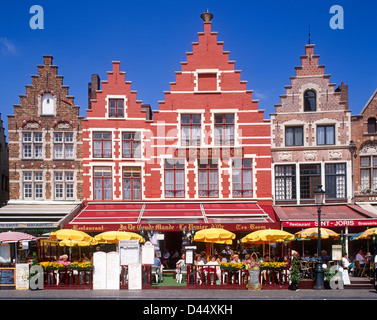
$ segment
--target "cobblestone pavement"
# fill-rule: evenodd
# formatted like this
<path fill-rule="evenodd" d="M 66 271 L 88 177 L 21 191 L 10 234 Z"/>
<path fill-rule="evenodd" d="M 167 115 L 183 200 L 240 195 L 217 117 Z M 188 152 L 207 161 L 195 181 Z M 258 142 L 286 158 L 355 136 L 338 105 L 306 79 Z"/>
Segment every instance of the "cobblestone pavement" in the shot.
<path fill-rule="evenodd" d="M 0 300 L 6 299 L 11 300 L 21 299 L 32 300 L 92 300 L 96 299 L 103 300 L 196 300 L 266 300 L 270 299 L 279 300 L 377 300 L 377 291 L 369 289 L 361 290 L 352 289 L 336 290 L 324 290 L 302 289 L 297 291 L 283 290 L 261 290 L 257 291 L 247 290 L 221 290 L 217 289 L 209 290 L 178 290 L 162 289 L 154 290 L 136 290 L 132 291 L 124 290 L 41 290 L 34 291 L 28 290 L 0 290 Z"/>

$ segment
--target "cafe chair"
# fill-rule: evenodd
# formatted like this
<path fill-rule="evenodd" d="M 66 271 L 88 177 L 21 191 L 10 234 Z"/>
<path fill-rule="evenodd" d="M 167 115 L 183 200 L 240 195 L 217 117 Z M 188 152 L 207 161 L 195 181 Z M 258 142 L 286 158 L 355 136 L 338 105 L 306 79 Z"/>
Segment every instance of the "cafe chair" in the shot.
<path fill-rule="evenodd" d="M 177 277 L 177 282 L 180 283 L 184 283 L 182 282 L 186 281 L 187 277 L 187 267 L 185 264 L 184 266 L 180 266 L 178 270 Z"/>
<path fill-rule="evenodd" d="M 309 266 L 308 261 L 300 261 L 300 268 L 302 273 L 304 277 L 311 277 L 311 270 Z"/>
<path fill-rule="evenodd" d="M 357 260 L 355 260 L 354 263 L 354 272 L 355 276 L 358 276 L 363 277 L 365 273 L 365 268 L 366 264 L 365 263 L 363 267 L 362 268 L 359 261 Z"/>
<path fill-rule="evenodd" d="M 155 278 L 155 282 L 157 283 L 161 282 L 161 268 L 158 266 L 151 266 L 152 279 L 153 277 Z"/>

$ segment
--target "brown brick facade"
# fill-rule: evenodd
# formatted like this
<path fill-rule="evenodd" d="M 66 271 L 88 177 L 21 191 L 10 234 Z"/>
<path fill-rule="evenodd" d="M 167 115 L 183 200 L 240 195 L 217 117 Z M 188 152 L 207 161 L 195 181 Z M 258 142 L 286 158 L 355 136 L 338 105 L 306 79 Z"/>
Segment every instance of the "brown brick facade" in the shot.
<path fill-rule="evenodd" d="M 38 65 L 38 74 L 31 76 L 32 80 L 31 85 L 26 85 L 26 93 L 20 96 L 20 103 L 14 106 L 14 115 L 8 115 L 10 184 L 9 200 L 16 200 L 39 201 L 69 200 L 73 201 L 82 199 L 82 118 L 79 114 L 79 107 L 74 105 L 74 97 L 69 95 L 68 91 L 69 87 L 63 84 L 63 76 L 57 74 L 58 67 L 52 64 L 53 57 L 45 55 L 43 59 L 43 65 Z"/>
<path fill-rule="evenodd" d="M 355 201 L 360 202 L 377 202 L 377 132 L 376 128 L 377 110 L 377 89 L 372 95 L 359 115 L 352 116 L 351 125 L 352 123 L 352 139 L 355 143 L 357 150 L 356 152 L 357 156 L 354 160 L 354 185 Z"/>
<path fill-rule="evenodd" d="M 350 121 L 351 115 L 348 109 L 348 86 L 343 84 L 336 89 L 334 84 L 329 81 L 330 75 L 324 74 L 324 66 L 318 64 L 319 55 L 314 54 L 314 45 L 305 45 L 305 55 L 301 56 L 301 66 L 296 67 L 296 75 L 290 78 L 292 83 L 285 87 L 286 93 L 281 96 L 281 103 L 276 106 L 276 112 L 271 115 L 271 133 L 273 168 L 272 172 L 273 182 L 273 197 L 276 204 L 292 203 L 296 204 L 313 203 L 313 188 L 322 183 L 324 189 L 328 188 L 328 202 L 351 202 L 351 169 L 350 154 L 348 148 L 350 140 Z M 304 178 L 301 171 L 304 167 L 309 165 L 318 166 L 317 178 L 308 177 Z M 329 172 L 335 169 L 335 176 L 341 172 L 341 177 L 330 177 L 325 171 Z M 311 189 L 311 196 L 302 198 L 305 192 L 305 188 Z M 306 109 L 309 100 L 313 102 L 314 110 Z M 312 100 L 305 98 L 308 93 L 314 94 Z M 337 191 L 329 181 L 335 181 Z M 338 180 L 342 180 L 342 186 L 338 186 Z M 309 187 L 304 185 L 304 181 L 310 183 Z M 285 166 L 291 171 L 288 175 Z M 336 166 L 328 166 L 332 163 Z"/>

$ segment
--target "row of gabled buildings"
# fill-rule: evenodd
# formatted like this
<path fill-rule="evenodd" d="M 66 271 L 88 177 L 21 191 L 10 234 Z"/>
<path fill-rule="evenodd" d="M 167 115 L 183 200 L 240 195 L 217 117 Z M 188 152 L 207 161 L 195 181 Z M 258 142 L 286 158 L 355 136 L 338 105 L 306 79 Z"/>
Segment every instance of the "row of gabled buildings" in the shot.
<path fill-rule="evenodd" d="M 192 52 L 187 52 L 187 61 L 181 62 L 181 70 L 176 72 L 176 81 L 170 83 L 170 89 L 156 111 L 138 99 L 118 61 L 114 61 L 106 79 L 101 81 L 97 74 L 92 75 L 88 90 L 88 106 L 85 117 L 80 116 L 79 109 L 52 60 L 52 56 L 43 56 L 43 64 L 37 66 L 38 71 L 14 108 L 14 114 L 8 116 L 9 152 L 9 201 L 0 211 L 0 230 L 21 230 L 39 235 L 59 228 L 71 228 L 91 233 L 113 230 L 140 231 L 140 227 L 164 234 L 165 246 L 169 249 L 180 246 L 183 228 L 197 230 L 213 226 L 235 231 L 240 236 L 251 231 L 264 228 L 282 228 L 292 232 L 308 226 L 315 226 L 317 221 L 314 191 L 321 184 L 326 192 L 326 204 L 323 208 L 323 225 L 347 234 L 356 233 L 377 224 L 377 148 L 377 133 L 377 91 L 373 93 L 360 114 L 352 115 L 348 103 L 348 86 L 342 82 L 339 86 L 331 82 L 311 44 L 306 45 L 301 60 L 274 113 L 267 119 L 237 69 L 212 28 L 210 13 L 202 15 L 205 30 L 198 33 L 198 41 L 192 43 Z M 0 141 L 4 152 L 8 148 L 5 141 Z M 2 186 L 8 191 L 7 176 Z M 8 158 L 2 153 L 2 164 Z"/>

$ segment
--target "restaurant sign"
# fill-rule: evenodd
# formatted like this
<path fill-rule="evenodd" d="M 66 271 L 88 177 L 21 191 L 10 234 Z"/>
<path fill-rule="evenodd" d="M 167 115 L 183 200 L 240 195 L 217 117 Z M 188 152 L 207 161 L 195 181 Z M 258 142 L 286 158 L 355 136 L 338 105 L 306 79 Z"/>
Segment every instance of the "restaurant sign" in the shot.
<path fill-rule="evenodd" d="M 207 224 L 193 223 L 169 224 L 157 223 L 159 224 L 87 224 L 83 225 L 79 224 L 68 224 L 64 226 L 64 228 L 77 230 L 87 232 L 95 232 L 116 231 L 139 232 L 143 226 L 146 231 L 148 231 L 153 227 L 154 231 L 161 232 L 182 232 L 183 228 L 186 228 L 186 230 L 190 230 L 194 227 L 196 231 L 212 228 L 222 228 L 230 231 L 241 232 L 249 232 L 253 231 L 266 229 L 271 228 L 279 228 L 279 223 L 243 223 L 235 223 L 231 224 L 227 223 L 211 223 Z"/>
<path fill-rule="evenodd" d="M 325 220 L 321 221 L 321 227 L 358 227 L 367 226 L 365 227 L 373 226 L 377 226 L 377 219 L 367 219 L 363 220 Z M 313 227 L 318 227 L 318 223 L 317 219 L 312 221 L 282 221 L 282 226 L 285 227 L 300 227 L 304 228 Z"/>

